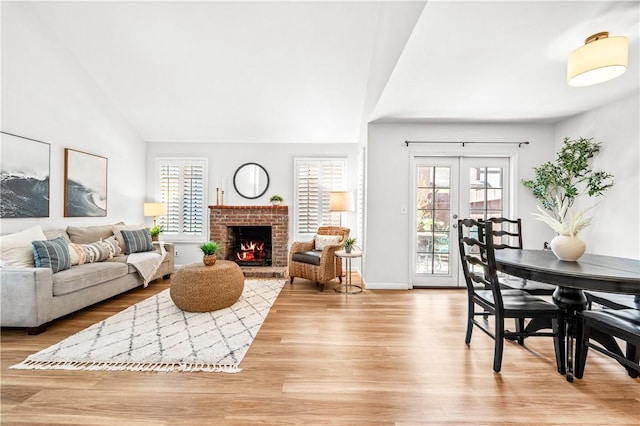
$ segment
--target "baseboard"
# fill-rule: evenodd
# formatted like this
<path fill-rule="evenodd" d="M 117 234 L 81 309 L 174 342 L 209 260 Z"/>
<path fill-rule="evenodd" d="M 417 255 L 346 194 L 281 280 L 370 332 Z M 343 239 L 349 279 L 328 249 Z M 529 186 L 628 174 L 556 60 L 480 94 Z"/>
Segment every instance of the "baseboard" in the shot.
<path fill-rule="evenodd" d="M 366 282 L 365 287 L 368 290 L 410 290 L 408 283 L 376 283 Z"/>

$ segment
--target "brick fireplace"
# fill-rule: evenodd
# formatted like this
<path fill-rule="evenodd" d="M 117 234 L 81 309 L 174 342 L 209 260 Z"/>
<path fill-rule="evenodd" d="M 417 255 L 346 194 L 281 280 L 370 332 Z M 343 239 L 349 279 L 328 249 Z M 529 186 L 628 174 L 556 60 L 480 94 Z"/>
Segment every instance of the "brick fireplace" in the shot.
<path fill-rule="evenodd" d="M 288 260 L 289 219 L 288 214 L 288 206 L 233 206 L 220 205 L 216 206 L 209 206 L 210 216 L 210 239 L 219 243 L 220 247 L 218 254 L 219 259 L 237 261 L 235 247 L 240 243 L 237 239 L 237 227 L 247 227 L 251 228 L 262 227 L 270 227 L 271 231 L 269 261 L 263 268 L 271 267 L 279 269 L 284 274 Z M 260 270 L 261 266 L 248 268 L 243 267 L 246 276 L 261 276 L 264 274 L 247 274 L 248 270 Z"/>

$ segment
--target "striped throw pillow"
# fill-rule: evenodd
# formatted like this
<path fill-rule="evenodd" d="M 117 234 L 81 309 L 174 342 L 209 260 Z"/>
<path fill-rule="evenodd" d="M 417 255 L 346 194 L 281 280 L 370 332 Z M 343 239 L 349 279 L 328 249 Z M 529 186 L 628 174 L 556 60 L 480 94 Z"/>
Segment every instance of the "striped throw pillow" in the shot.
<path fill-rule="evenodd" d="M 130 230 L 124 230 L 124 228 L 121 232 L 126 248 L 125 253 L 128 254 L 150 251 L 154 250 L 153 245 L 150 234 L 148 229 Z"/>
<path fill-rule="evenodd" d="M 32 246 L 34 255 L 35 267 L 51 268 L 54 273 L 71 268 L 71 263 L 67 240 L 63 237 L 59 237 L 52 240 L 37 240 L 32 242 Z"/>

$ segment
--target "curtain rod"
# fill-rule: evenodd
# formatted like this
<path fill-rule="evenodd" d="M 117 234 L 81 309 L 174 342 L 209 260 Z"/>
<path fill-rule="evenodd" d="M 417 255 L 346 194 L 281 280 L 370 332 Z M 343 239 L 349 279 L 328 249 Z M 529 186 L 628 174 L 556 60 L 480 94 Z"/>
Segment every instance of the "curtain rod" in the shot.
<path fill-rule="evenodd" d="M 513 142 L 486 141 L 469 141 L 471 142 L 457 141 L 412 141 L 406 140 L 405 144 L 408 148 L 409 144 L 462 144 L 463 148 L 467 144 L 518 144 L 519 149 L 523 145 L 527 145 L 531 143 L 529 141 Z"/>

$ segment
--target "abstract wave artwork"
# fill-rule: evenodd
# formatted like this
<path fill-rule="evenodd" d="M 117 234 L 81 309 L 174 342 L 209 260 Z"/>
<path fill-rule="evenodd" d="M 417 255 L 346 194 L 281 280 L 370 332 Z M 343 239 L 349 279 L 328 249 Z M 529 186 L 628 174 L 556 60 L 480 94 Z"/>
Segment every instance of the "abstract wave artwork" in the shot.
<path fill-rule="evenodd" d="M 4 132 L 0 132 L 1 139 L 0 146 L 0 218 L 16 218 L 49 217 L 50 175 L 50 144 Z"/>
<path fill-rule="evenodd" d="M 64 217 L 105 217 L 107 213 L 107 180 L 108 162 L 107 158 L 68 148 L 65 148 L 65 194 Z"/>

